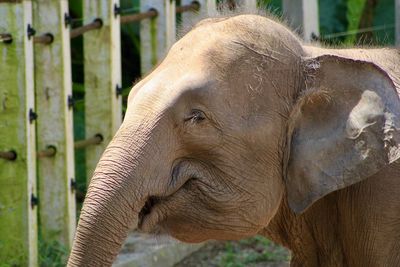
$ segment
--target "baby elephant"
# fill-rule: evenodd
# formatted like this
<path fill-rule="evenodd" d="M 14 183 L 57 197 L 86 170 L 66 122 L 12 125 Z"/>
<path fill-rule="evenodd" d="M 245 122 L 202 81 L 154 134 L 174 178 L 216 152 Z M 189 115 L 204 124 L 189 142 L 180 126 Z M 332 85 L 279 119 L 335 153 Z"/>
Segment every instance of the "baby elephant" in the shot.
<path fill-rule="evenodd" d="M 264 17 L 253 15 L 242 15 L 204 20 L 173 46 L 161 64 L 131 90 L 124 122 L 102 157 L 92 178 L 82 211 L 72 251 L 69 260 L 69 266 L 111 266 L 130 229 L 135 228 L 148 233 L 167 234 L 181 241 L 194 243 L 212 239 L 239 239 L 261 234 L 290 249 L 292 253 L 291 266 L 400 266 L 400 121 L 400 51 L 393 49 L 328 49 L 306 46 L 290 31 L 282 25 Z"/>

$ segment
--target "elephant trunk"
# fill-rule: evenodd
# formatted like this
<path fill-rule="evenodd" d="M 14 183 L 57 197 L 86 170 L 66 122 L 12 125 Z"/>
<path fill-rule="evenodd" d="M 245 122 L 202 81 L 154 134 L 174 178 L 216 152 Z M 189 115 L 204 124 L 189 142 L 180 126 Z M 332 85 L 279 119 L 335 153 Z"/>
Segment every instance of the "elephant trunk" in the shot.
<path fill-rule="evenodd" d="M 68 266 L 111 266 L 121 247 L 130 229 L 137 226 L 139 212 L 143 207 L 148 197 L 156 192 L 148 192 L 152 187 L 144 184 L 148 179 L 144 179 L 143 174 L 150 175 L 148 166 L 144 166 L 141 162 L 149 162 L 145 159 L 151 153 L 148 140 L 134 140 L 131 132 L 121 130 L 107 148 L 97 166 L 89 186 L 80 217 L 71 254 L 69 259 Z"/>

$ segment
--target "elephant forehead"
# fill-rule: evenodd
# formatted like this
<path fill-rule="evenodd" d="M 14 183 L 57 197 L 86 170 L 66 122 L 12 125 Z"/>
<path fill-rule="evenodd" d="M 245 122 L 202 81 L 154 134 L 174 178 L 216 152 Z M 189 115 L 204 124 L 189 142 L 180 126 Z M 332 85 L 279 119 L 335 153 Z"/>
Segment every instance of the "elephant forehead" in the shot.
<path fill-rule="evenodd" d="M 169 64 L 174 64 L 182 66 L 186 70 L 191 70 L 195 68 L 199 71 L 211 70 L 215 71 L 222 70 L 228 65 L 233 62 L 242 55 L 245 51 L 236 45 L 235 42 L 240 36 L 233 31 L 226 31 L 229 27 L 222 25 L 219 23 L 211 23 L 209 24 L 205 24 L 195 28 L 175 43 L 171 48 L 167 56 L 162 65 Z M 236 31 L 240 31 L 239 27 Z"/>
<path fill-rule="evenodd" d="M 260 106 L 256 103 L 261 101 L 260 95 L 270 93 L 262 84 L 273 80 L 274 86 L 278 86 L 276 80 L 283 71 L 291 70 L 298 60 L 295 52 L 299 44 L 294 36 L 284 28 L 269 20 L 258 16 L 240 16 L 214 22 L 202 23 L 174 44 L 161 64 L 132 90 L 129 100 L 129 106 L 143 105 L 143 107 L 152 106 L 154 110 L 159 104 L 161 108 L 171 106 L 181 99 L 183 95 L 196 96 L 190 100 L 200 102 L 199 98 L 207 99 L 207 106 L 226 105 L 238 110 L 242 109 L 252 113 Z M 264 77 L 266 69 L 272 78 Z M 278 75 L 274 79 L 276 71 Z M 248 96 L 252 97 L 250 102 Z M 262 104 L 264 106 L 270 102 Z"/>
<path fill-rule="evenodd" d="M 177 42 L 171 51 L 174 54 L 184 53 L 186 56 L 190 54 L 197 54 L 202 58 L 206 58 L 212 53 L 214 61 L 220 58 L 228 59 L 238 57 L 242 54 L 251 51 L 256 52 L 274 51 L 282 53 L 288 53 L 281 58 L 284 59 L 292 54 L 302 54 L 303 50 L 297 37 L 289 30 L 280 24 L 270 19 L 261 16 L 253 15 L 241 15 L 223 19 L 210 19 L 199 23 L 196 27 Z M 247 49 L 239 49 L 238 43 L 247 47 Z"/>
<path fill-rule="evenodd" d="M 189 70 L 175 64 L 163 64 L 152 74 L 138 85 L 134 87 L 129 97 L 129 106 L 135 106 L 147 105 L 149 102 L 153 107 L 158 105 L 169 106 L 173 106 L 183 95 L 196 95 L 198 96 L 206 94 L 208 90 L 215 81 L 212 76 L 208 75 L 206 71 L 196 70 Z"/>
<path fill-rule="evenodd" d="M 168 65 L 173 65 L 180 69 L 180 71 L 186 71 L 191 70 L 200 72 L 223 67 L 224 63 L 229 63 L 228 59 L 238 55 L 238 51 L 233 51 L 228 49 L 231 41 L 229 37 L 224 36 L 214 33 L 208 36 L 204 35 L 203 31 L 196 31 L 186 36 L 173 45 L 164 61 L 160 66 L 161 67 Z"/>

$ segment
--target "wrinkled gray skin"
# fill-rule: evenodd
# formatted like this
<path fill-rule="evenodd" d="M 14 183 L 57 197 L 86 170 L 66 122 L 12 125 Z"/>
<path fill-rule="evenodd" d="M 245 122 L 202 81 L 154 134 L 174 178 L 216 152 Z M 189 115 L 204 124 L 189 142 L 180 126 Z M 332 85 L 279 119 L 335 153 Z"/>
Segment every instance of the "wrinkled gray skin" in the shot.
<path fill-rule="evenodd" d="M 259 16 L 243 15 L 230 18 L 204 20 L 173 46 L 166 58 L 152 73 L 136 85 L 130 94 L 125 120 L 102 157 L 92 178 L 82 211 L 68 266 L 109 266 L 115 258 L 129 230 L 136 227 L 145 232 L 160 234 L 165 233 L 185 242 L 199 242 L 210 239 L 239 239 L 261 233 L 292 250 L 292 266 L 400 266 L 400 165 L 396 161 L 399 156 L 400 101 L 397 93 L 400 88 L 399 50 L 375 49 L 334 50 L 303 46 L 292 33 L 280 24 Z"/>

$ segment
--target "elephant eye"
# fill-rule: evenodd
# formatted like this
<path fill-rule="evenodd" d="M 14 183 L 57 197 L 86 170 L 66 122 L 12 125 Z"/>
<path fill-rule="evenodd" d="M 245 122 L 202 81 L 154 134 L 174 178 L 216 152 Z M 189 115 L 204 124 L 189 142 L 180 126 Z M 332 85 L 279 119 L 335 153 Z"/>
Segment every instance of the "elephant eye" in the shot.
<path fill-rule="evenodd" d="M 206 117 L 203 111 L 197 109 L 193 109 L 188 117 L 187 117 L 183 120 L 186 122 L 190 121 L 194 123 L 198 123 L 206 119 Z"/>

